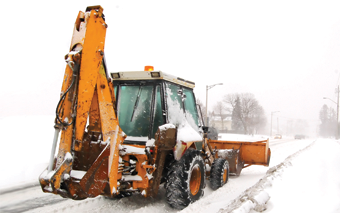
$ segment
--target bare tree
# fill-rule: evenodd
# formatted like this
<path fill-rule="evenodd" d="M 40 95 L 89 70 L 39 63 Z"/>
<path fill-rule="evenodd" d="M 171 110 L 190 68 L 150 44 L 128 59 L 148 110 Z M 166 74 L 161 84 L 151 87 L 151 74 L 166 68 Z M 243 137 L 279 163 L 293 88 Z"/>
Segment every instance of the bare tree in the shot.
<path fill-rule="evenodd" d="M 319 113 L 319 117 L 321 121 L 321 123 L 319 127 L 319 132 L 321 136 L 326 137 L 331 137 L 336 136 L 337 132 L 337 118 L 335 110 L 333 108 L 329 107 L 325 104 L 322 107 L 322 108 Z"/>
<path fill-rule="evenodd" d="M 224 97 L 223 101 L 228 104 L 233 108 L 232 117 L 232 122 L 234 123 L 233 128 L 237 131 L 241 131 L 241 126 L 245 134 L 255 133 L 263 126 L 264 126 L 266 121 L 264 111 L 253 94 L 249 93 L 235 93 L 233 94 L 229 94 Z"/>
<path fill-rule="evenodd" d="M 214 106 L 213 111 L 214 109 L 214 115 L 218 117 L 221 121 L 221 130 L 224 130 L 224 120 L 227 116 L 226 111 L 226 109 L 222 101 L 220 101 Z"/>
<path fill-rule="evenodd" d="M 239 94 L 237 93 L 232 93 L 234 94 L 229 94 L 224 96 L 223 102 L 225 102 L 225 103 L 230 105 L 233 109 L 235 108 L 237 103 L 237 99 L 239 99 Z"/>

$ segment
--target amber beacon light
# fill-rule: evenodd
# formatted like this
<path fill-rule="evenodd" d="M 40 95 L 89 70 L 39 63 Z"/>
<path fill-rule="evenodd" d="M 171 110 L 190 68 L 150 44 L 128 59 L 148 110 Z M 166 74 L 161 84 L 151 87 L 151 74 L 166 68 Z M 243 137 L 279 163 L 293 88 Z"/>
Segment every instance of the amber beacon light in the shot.
<path fill-rule="evenodd" d="M 154 71 L 154 67 L 152 66 L 145 66 L 144 71 Z"/>

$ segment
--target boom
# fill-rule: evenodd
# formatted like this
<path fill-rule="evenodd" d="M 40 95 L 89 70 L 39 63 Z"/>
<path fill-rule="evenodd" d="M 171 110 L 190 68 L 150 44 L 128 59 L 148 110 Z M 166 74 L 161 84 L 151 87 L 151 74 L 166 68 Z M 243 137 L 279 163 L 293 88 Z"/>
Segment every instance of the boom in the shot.
<path fill-rule="evenodd" d="M 47 192 L 51 192 L 76 199 L 81 199 L 87 197 L 94 197 L 102 193 L 108 179 L 110 180 L 110 187 L 111 194 L 116 192 L 117 186 L 118 162 L 118 147 L 124 139 L 124 135 L 122 131 L 119 127 L 117 118 L 114 109 L 114 95 L 112 82 L 108 81 L 104 60 L 104 52 L 105 38 L 107 25 L 104 20 L 103 9 L 99 6 L 87 7 L 86 13 L 80 11 L 76 20 L 74 28 L 70 51 L 65 57 L 67 63 L 61 93 L 61 97 L 56 110 L 54 149 L 56 145 L 57 135 L 61 132 L 58 154 L 54 162 L 54 152 L 52 151 L 50 164 L 48 170 L 43 173 L 40 177 L 40 181 L 43 191 Z M 72 167 L 80 170 L 83 175 L 81 182 L 74 177 L 75 172 L 71 172 Z M 93 138 L 100 137 L 103 142 L 95 145 L 90 143 Z M 87 122 L 89 131 L 93 135 L 89 135 L 85 129 Z M 82 171 L 87 168 L 87 172 Z M 93 153 L 94 149 L 97 155 Z"/>

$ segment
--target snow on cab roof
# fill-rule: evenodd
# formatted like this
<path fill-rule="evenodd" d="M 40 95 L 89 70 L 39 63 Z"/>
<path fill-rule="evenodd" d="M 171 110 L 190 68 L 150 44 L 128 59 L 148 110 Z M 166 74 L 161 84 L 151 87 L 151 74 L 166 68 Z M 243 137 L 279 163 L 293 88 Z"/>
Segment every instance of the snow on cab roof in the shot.
<path fill-rule="evenodd" d="M 172 82 L 186 87 L 193 88 L 195 87 L 195 83 L 175 76 L 165 73 L 161 71 L 125 71 L 127 72 L 122 72 L 110 73 L 110 75 L 113 81 L 120 80 L 164 80 Z"/>

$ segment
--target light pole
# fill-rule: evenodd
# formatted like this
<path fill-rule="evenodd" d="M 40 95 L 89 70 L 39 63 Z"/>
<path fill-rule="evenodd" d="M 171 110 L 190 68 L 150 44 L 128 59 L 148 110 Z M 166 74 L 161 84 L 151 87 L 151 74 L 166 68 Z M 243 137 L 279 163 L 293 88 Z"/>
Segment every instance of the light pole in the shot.
<path fill-rule="evenodd" d="M 338 85 L 337 91 L 338 95 L 337 93 L 337 102 L 336 102 L 333 100 L 329 98 L 325 97 L 323 97 L 323 99 L 327 99 L 331 101 L 337 105 L 337 111 L 336 109 L 337 113 L 337 122 L 336 120 L 337 126 L 336 124 L 337 132 L 336 139 L 339 139 L 339 87 Z"/>
<path fill-rule="evenodd" d="M 277 117 L 277 133 L 280 134 L 279 125 L 279 117 Z"/>
<path fill-rule="evenodd" d="M 207 85 L 206 86 L 206 116 L 205 123 L 206 121 L 205 125 L 208 126 L 208 90 L 212 88 L 217 85 L 223 85 L 223 83 L 217 83 L 219 84 Z"/>
<path fill-rule="evenodd" d="M 273 120 L 272 122 L 273 118 L 273 114 L 281 111 L 272 111 L 271 114 L 271 122 L 270 133 L 270 137 L 272 137 L 272 124 Z"/>

